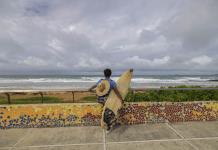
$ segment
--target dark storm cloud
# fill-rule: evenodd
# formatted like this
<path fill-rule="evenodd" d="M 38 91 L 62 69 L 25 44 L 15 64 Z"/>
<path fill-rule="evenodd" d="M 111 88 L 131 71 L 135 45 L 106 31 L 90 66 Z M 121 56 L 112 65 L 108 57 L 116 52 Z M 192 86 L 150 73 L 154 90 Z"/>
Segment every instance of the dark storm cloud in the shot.
<path fill-rule="evenodd" d="M 89 0 L 85 1 L 77 0 L 55 0 L 51 1 L 45 0 L 19 0 L 15 1 L 2 0 L 0 3 L 0 62 L 0 73 L 7 71 L 15 73 L 21 70 L 25 72 L 38 72 L 47 70 L 62 71 L 83 71 L 103 69 L 105 67 L 111 67 L 118 70 L 133 67 L 140 70 L 153 69 L 188 69 L 217 70 L 218 58 L 218 28 L 217 24 L 218 12 L 217 8 L 218 4 L 216 0 L 177 0 L 179 1 L 171 0 L 162 1 L 158 0 L 150 1 L 145 0 L 133 1 L 113 0 L 109 1 L 105 0 Z"/>

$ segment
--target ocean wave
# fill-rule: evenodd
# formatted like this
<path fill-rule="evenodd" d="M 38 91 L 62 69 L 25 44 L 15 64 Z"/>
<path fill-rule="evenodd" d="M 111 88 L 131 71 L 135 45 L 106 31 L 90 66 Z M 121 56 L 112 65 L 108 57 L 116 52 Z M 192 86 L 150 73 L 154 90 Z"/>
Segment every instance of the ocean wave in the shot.
<path fill-rule="evenodd" d="M 147 78 L 133 78 L 132 81 L 136 83 L 179 83 L 194 82 L 205 82 L 209 80 L 207 79 L 203 79 L 196 77 L 198 78 L 183 77 L 182 78 L 168 79 L 163 79 Z"/>
<path fill-rule="evenodd" d="M 11 83 L 71 83 L 78 82 L 76 83 L 92 82 L 96 82 L 103 77 L 95 77 L 81 76 L 83 77 L 71 78 L 0 78 L 0 83 L 6 83 L 4 84 Z M 189 77 L 171 78 L 158 78 L 134 77 L 132 80 L 133 83 L 178 83 L 197 82 L 206 82 L 212 80 L 208 78 L 194 77 Z M 112 77 L 113 80 L 117 81 L 118 77 Z"/>
<path fill-rule="evenodd" d="M 60 78 L 54 79 L 41 78 L 39 79 L 5 79 L 7 80 L 3 79 L 5 80 L 0 79 L 0 83 L 69 83 L 73 82 L 71 83 L 76 82 L 95 82 L 93 81 L 86 80 L 80 79 L 58 79 Z"/>

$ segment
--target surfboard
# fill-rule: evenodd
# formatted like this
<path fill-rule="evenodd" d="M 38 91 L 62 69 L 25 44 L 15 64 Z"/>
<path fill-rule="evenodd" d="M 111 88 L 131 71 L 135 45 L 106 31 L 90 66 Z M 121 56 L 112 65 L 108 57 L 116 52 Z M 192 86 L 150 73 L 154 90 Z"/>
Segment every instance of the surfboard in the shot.
<path fill-rule="evenodd" d="M 109 95 L 107 99 L 103 108 L 102 116 L 101 121 L 101 127 L 104 128 L 111 126 L 114 121 L 115 121 L 118 114 L 118 110 L 122 107 L 122 104 L 120 100 L 117 96 L 113 90 L 112 90 Z M 120 76 L 116 83 L 117 84 L 117 88 L 121 95 L 124 100 L 128 92 L 130 86 L 131 80 L 133 74 L 133 70 L 131 69 L 129 69 Z"/>

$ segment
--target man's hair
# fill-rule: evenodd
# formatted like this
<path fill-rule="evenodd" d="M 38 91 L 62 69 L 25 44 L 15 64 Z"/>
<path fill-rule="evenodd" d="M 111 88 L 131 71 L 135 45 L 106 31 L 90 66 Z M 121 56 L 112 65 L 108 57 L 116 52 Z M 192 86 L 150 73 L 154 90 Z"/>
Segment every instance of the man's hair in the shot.
<path fill-rule="evenodd" d="M 111 69 L 107 68 L 104 70 L 104 76 L 106 77 L 110 77 L 112 73 Z"/>

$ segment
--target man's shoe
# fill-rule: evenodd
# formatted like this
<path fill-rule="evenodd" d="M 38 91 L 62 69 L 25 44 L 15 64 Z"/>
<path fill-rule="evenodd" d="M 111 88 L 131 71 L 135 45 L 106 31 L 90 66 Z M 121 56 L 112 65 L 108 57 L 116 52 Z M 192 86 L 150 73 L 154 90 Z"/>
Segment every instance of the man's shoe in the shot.
<path fill-rule="evenodd" d="M 106 130 L 106 132 L 107 134 L 111 132 L 111 126 L 108 126 Z"/>

